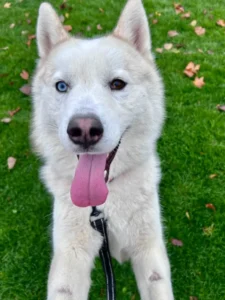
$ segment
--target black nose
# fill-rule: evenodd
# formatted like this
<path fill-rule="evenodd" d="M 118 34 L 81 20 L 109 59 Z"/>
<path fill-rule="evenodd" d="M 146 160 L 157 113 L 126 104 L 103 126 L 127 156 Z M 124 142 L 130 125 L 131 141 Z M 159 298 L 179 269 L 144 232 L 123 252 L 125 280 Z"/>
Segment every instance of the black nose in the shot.
<path fill-rule="evenodd" d="M 69 137 L 75 144 L 83 146 L 86 149 L 95 144 L 102 138 L 103 132 L 104 130 L 101 122 L 97 117 L 97 116 L 92 115 L 89 115 L 85 116 L 74 116 L 70 121 L 67 128 L 67 132 L 69 136 Z"/>

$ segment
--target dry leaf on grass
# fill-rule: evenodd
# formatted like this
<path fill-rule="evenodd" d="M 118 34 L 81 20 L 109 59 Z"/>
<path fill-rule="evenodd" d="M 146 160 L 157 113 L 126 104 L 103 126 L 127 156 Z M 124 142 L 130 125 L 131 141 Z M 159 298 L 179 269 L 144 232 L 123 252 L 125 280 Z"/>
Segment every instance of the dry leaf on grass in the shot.
<path fill-rule="evenodd" d="M 204 35 L 206 31 L 205 28 L 201 27 L 202 26 L 198 26 L 196 27 L 195 28 L 195 33 L 199 36 Z"/>
<path fill-rule="evenodd" d="M 155 51 L 159 53 L 162 53 L 163 52 L 163 48 L 156 48 Z"/>
<path fill-rule="evenodd" d="M 183 246 L 183 242 L 181 240 L 175 239 L 171 239 L 171 243 L 175 246 L 183 247 L 181 246 Z"/>
<path fill-rule="evenodd" d="M 173 37 L 179 35 L 179 33 L 178 32 L 174 30 L 170 30 L 169 32 L 168 30 L 168 35 L 169 37 Z"/>
<path fill-rule="evenodd" d="M 7 2 L 4 4 L 4 8 L 10 8 L 11 7 L 11 3 Z"/>
<path fill-rule="evenodd" d="M 8 27 L 11 29 L 13 29 L 15 27 L 15 23 L 13 23 Z"/>
<path fill-rule="evenodd" d="M 102 30 L 102 26 L 99 24 L 98 23 L 97 28 L 98 30 Z"/>
<path fill-rule="evenodd" d="M 207 236 L 212 236 L 214 229 L 214 223 L 213 223 L 208 227 L 203 228 L 203 234 Z"/>
<path fill-rule="evenodd" d="M 198 70 L 200 69 L 200 65 L 198 65 L 200 64 L 196 65 L 192 62 L 189 62 L 184 71 L 185 72 L 183 73 L 189 77 L 193 77 L 196 73 L 197 75 Z"/>
<path fill-rule="evenodd" d="M 190 296 L 189 300 L 198 300 L 198 298 L 194 296 Z"/>
<path fill-rule="evenodd" d="M 220 111 L 221 111 L 225 112 L 225 105 L 217 105 L 217 109 Z"/>
<path fill-rule="evenodd" d="M 29 78 L 29 74 L 26 70 L 22 70 L 21 74 L 20 72 L 20 77 L 24 79 L 24 80 L 28 80 Z"/>
<path fill-rule="evenodd" d="M 217 174 L 212 174 L 208 177 L 211 179 L 212 179 L 218 176 Z"/>
<path fill-rule="evenodd" d="M 190 18 L 191 14 L 192 13 L 188 12 L 181 15 L 183 16 L 180 17 L 185 18 Z"/>
<path fill-rule="evenodd" d="M 19 89 L 22 93 L 26 95 L 30 95 L 31 93 L 31 86 L 28 84 L 23 85 L 20 89 Z"/>
<path fill-rule="evenodd" d="M 164 49 L 169 50 L 171 50 L 173 48 L 173 44 L 171 43 L 165 43 L 164 45 Z"/>
<path fill-rule="evenodd" d="M 7 161 L 8 169 L 13 169 L 16 163 L 16 158 L 12 157 L 8 157 Z"/>
<path fill-rule="evenodd" d="M 1 119 L 2 124 L 3 123 L 6 123 L 7 124 L 11 122 L 11 118 L 6 117 L 6 118 Z"/>
<path fill-rule="evenodd" d="M 211 203 L 209 203 L 205 205 L 205 207 L 215 211 L 216 210 L 215 206 Z"/>
<path fill-rule="evenodd" d="M 104 13 L 104 9 L 103 8 L 99 8 L 99 11 L 102 13 Z"/>
<path fill-rule="evenodd" d="M 218 25 L 222 27 L 225 27 L 225 20 L 219 20 L 215 23 Z"/>
<path fill-rule="evenodd" d="M 185 214 L 186 216 L 190 221 L 190 216 L 188 211 L 187 210 Z"/>
<path fill-rule="evenodd" d="M 195 27 L 197 23 L 197 20 L 193 20 L 190 24 L 191 26 Z"/>
<path fill-rule="evenodd" d="M 91 26 L 87 26 L 86 30 L 89 31 L 91 31 Z"/>
<path fill-rule="evenodd" d="M 72 26 L 70 25 L 64 25 L 64 29 L 68 32 L 70 32 L 72 30 Z"/>
<path fill-rule="evenodd" d="M 69 18 L 69 13 L 65 13 L 65 17 L 68 18 Z"/>
<path fill-rule="evenodd" d="M 13 116 L 21 110 L 21 109 L 22 108 L 18 107 L 14 110 L 8 111 L 8 114 L 12 117 Z"/>
<path fill-rule="evenodd" d="M 183 6 L 179 3 L 174 3 L 174 7 L 176 12 L 176 14 L 184 13 L 184 10 Z"/>
<path fill-rule="evenodd" d="M 195 81 L 194 79 L 193 83 L 196 87 L 201 88 L 205 85 L 204 78 L 205 77 L 199 77 L 201 78 L 195 77 Z"/>
<path fill-rule="evenodd" d="M 157 24 L 158 22 L 158 20 L 157 19 L 153 19 L 152 22 L 152 24 Z"/>

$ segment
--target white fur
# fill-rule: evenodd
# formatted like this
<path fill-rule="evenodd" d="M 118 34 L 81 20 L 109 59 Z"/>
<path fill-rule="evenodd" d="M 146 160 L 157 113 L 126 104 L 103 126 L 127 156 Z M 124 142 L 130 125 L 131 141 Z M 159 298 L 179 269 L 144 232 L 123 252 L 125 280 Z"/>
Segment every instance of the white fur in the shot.
<path fill-rule="evenodd" d="M 96 39 L 84 40 L 68 36 L 51 6 L 45 2 L 40 7 L 37 31 L 37 38 L 40 59 L 33 82 L 33 116 L 32 139 L 36 151 L 45 161 L 41 172 L 42 178 L 54 197 L 53 232 L 53 243 L 54 253 L 48 281 L 48 300 L 87 300 L 91 282 L 90 275 L 94 259 L 98 254 L 102 240 L 101 235 L 90 227 L 89 222 L 90 208 L 78 208 L 72 204 L 69 193 L 77 162 L 76 153 L 82 153 L 81 149 L 70 141 L 66 131 L 70 118 L 75 114 L 80 113 L 84 114 L 95 113 L 104 125 L 104 134 L 101 140 L 91 149 L 91 153 L 108 153 L 114 149 L 122 136 L 121 144 L 110 170 L 109 196 L 105 204 L 100 207 L 108 221 L 108 230 L 111 253 L 120 263 L 127 258 L 131 260 L 142 300 L 173 300 L 170 273 L 170 269 L 163 239 L 158 192 L 160 173 L 159 161 L 156 151 L 156 142 L 159 137 L 164 119 L 163 86 L 150 51 L 150 39 L 147 19 L 140 0 L 129 0 L 122 14 L 113 34 Z M 116 78 L 120 78 L 127 82 L 127 86 L 122 91 L 111 91 L 107 83 Z M 56 91 L 55 83 L 62 79 L 70 85 L 69 91 L 63 94 Z"/>

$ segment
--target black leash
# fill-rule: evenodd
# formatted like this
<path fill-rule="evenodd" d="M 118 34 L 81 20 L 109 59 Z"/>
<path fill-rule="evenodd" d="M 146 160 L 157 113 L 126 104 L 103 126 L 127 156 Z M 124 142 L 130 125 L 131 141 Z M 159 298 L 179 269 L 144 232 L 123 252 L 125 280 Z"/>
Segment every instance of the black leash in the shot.
<path fill-rule="evenodd" d="M 105 275 L 106 281 L 107 296 L 107 300 L 115 300 L 116 298 L 115 281 L 112 264 L 109 248 L 107 232 L 107 225 L 103 213 L 96 209 L 96 207 L 92 207 L 92 212 L 90 216 L 90 220 L 91 226 L 101 234 L 103 238 L 103 243 L 99 252 L 99 254 L 102 264 Z"/>
<path fill-rule="evenodd" d="M 116 296 L 115 281 L 112 264 L 109 247 L 107 231 L 107 225 L 103 212 L 99 211 L 96 207 L 92 207 L 92 211 L 90 217 L 90 222 L 91 226 L 101 234 L 103 238 L 103 242 L 101 247 L 99 251 L 99 254 L 105 275 L 106 280 L 107 296 L 107 300 L 116 300 Z M 105 180 L 107 182 L 109 178 L 109 171 L 111 163 L 113 160 L 118 149 L 120 142 L 115 149 L 110 153 L 107 159 L 105 169 L 106 173 Z"/>

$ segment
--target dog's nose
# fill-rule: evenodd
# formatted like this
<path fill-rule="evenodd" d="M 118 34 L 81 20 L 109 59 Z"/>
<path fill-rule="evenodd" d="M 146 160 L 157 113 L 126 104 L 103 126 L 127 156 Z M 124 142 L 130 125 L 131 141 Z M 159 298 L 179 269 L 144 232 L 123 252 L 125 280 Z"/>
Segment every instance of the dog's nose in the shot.
<path fill-rule="evenodd" d="M 74 143 L 82 146 L 85 148 L 87 148 L 92 145 L 96 144 L 102 137 L 104 129 L 102 123 L 98 118 L 99 117 L 90 115 L 88 116 L 76 116 L 71 119 L 68 125 L 67 130 L 69 137 Z"/>

